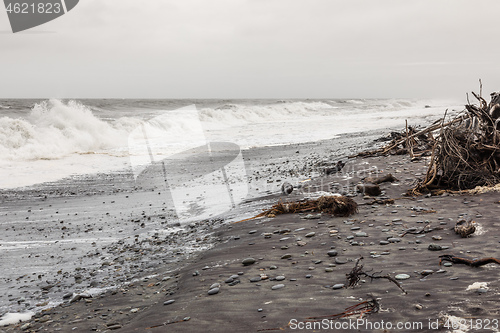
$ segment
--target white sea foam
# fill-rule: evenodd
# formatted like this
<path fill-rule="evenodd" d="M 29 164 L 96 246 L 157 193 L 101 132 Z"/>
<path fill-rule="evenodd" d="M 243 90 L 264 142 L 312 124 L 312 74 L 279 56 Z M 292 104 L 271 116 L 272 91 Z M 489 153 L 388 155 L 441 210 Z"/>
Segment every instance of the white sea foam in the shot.
<path fill-rule="evenodd" d="M 46 181 L 53 181 L 70 175 L 111 171 L 130 168 L 128 136 L 134 129 L 143 125 L 151 129 L 169 132 L 171 137 L 179 141 L 171 143 L 175 150 L 196 145 L 193 139 L 199 136 L 199 127 L 188 117 L 183 117 L 182 112 L 159 110 L 139 110 L 135 113 L 129 109 L 122 111 L 107 111 L 105 120 L 93 113 L 89 107 L 74 101 L 64 102 L 53 99 L 35 105 L 29 114 L 22 117 L 0 117 L 0 188 L 19 187 Z M 411 124 L 421 124 L 441 116 L 449 102 L 395 100 L 334 100 L 330 101 L 315 101 L 247 102 L 226 104 L 221 106 L 197 106 L 200 120 L 207 142 L 230 142 L 239 145 L 242 149 L 260 146 L 270 146 L 315 141 L 334 138 L 340 134 L 388 128 L 403 128 L 405 119 Z M 437 107 L 425 107 L 426 104 L 441 105 Z M 93 108 L 97 113 L 101 112 L 102 108 Z"/>
<path fill-rule="evenodd" d="M 0 318 L 0 327 L 18 323 L 24 321 L 30 320 L 34 314 L 33 312 L 27 312 L 25 313 L 7 313 Z"/>

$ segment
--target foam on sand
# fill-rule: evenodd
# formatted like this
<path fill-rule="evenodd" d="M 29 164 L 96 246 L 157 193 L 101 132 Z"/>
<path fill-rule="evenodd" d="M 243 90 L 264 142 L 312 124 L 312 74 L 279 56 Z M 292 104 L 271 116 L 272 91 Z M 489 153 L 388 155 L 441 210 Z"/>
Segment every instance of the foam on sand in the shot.
<path fill-rule="evenodd" d="M 23 321 L 27 321 L 31 319 L 34 314 L 33 312 L 27 312 L 25 313 L 7 313 L 0 318 L 0 327 L 2 326 L 6 326 L 12 324 L 16 324 Z"/>

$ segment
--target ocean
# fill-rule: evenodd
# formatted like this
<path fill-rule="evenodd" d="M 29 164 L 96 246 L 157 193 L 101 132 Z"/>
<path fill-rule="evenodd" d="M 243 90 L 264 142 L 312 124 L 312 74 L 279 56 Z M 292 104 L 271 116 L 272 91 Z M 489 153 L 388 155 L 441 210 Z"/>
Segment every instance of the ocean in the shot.
<path fill-rule="evenodd" d="M 208 248 L 218 241 L 216 231 L 219 225 L 255 215 L 279 195 L 281 184 L 286 181 L 295 185 L 321 174 L 321 166 L 332 164 L 364 149 L 375 146 L 374 139 L 405 128 L 405 124 L 425 126 L 441 118 L 446 109 L 450 115 L 463 109 L 459 101 L 394 99 L 242 100 L 131 100 L 125 99 L 51 100 L 0 100 L 0 264 L 0 315 L 21 312 L 36 312 L 83 292 L 95 294 L 111 288 L 116 288 L 149 274 L 167 274 L 187 258 Z"/>

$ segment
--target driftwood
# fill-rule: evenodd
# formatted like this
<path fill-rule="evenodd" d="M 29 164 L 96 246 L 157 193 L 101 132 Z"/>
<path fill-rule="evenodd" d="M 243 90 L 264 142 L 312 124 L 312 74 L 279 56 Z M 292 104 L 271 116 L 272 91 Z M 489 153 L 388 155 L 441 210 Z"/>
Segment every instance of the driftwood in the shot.
<path fill-rule="evenodd" d="M 360 281 L 361 277 L 369 277 L 372 281 L 375 279 L 386 279 L 392 282 L 397 285 L 399 289 L 401 289 L 406 295 L 407 293 L 403 288 L 399 282 L 393 278 L 389 274 L 383 275 L 385 276 L 375 275 L 382 272 L 375 273 L 373 274 L 369 274 L 363 270 L 363 265 L 359 264 L 363 257 L 359 257 L 356 261 L 355 265 L 351 271 L 346 275 L 348 283 L 347 287 L 353 288 L 358 285 L 359 281 Z"/>
<path fill-rule="evenodd" d="M 436 230 L 442 230 L 443 228 L 441 227 L 431 228 L 429 224 L 419 230 L 415 230 L 409 229 L 404 232 L 400 237 L 404 237 L 407 234 L 424 234 L 429 233 Z"/>
<path fill-rule="evenodd" d="M 413 151 L 413 158 L 418 158 L 430 154 L 435 143 L 435 139 L 432 132 L 439 130 L 443 127 L 449 126 L 453 124 L 465 120 L 459 117 L 449 122 L 445 123 L 444 124 L 442 119 L 436 121 L 430 126 L 419 131 L 409 125 L 407 130 L 403 133 L 394 132 L 390 134 L 394 137 L 388 145 L 374 150 L 361 152 L 354 155 L 348 156 L 348 158 L 378 156 L 390 154 L 399 155 L 408 154 L 410 146 Z"/>
<path fill-rule="evenodd" d="M 370 300 L 360 302 L 347 308 L 343 312 L 336 314 L 323 316 L 309 317 L 305 320 L 309 322 L 314 322 L 328 318 L 333 319 L 343 318 L 348 317 L 360 315 L 360 319 L 364 315 L 372 313 L 377 313 L 380 309 L 380 305 L 375 297 L 371 296 Z M 290 326 L 290 321 L 288 324 L 282 327 L 273 328 L 265 329 L 259 329 L 258 332 L 267 331 L 282 331 Z"/>
<path fill-rule="evenodd" d="M 479 105 L 474 105 L 469 102 L 464 111 L 452 121 L 442 125 L 438 137 L 436 137 L 426 177 L 418 183 L 416 187 L 409 191 L 408 195 L 417 195 L 430 192 L 436 194 L 444 190 L 461 191 L 475 188 L 477 186 L 493 186 L 500 182 L 500 93 L 493 93 L 489 105 L 481 96 L 472 92 L 473 96 L 479 101 Z"/>
<path fill-rule="evenodd" d="M 441 265 L 442 260 L 443 261 L 447 261 L 451 262 L 455 264 L 464 264 L 473 267 L 478 267 L 491 263 L 495 263 L 500 265 L 500 260 L 492 257 L 490 257 L 479 259 L 469 259 L 457 257 L 453 255 L 443 255 L 439 256 L 440 259 L 439 264 Z"/>
<path fill-rule="evenodd" d="M 342 196 L 323 196 L 319 198 L 293 202 L 283 202 L 281 201 L 274 205 L 269 209 L 253 217 L 233 223 L 238 223 L 262 217 L 274 217 L 278 215 L 290 213 L 300 213 L 316 211 L 334 215 L 335 216 L 347 217 L 357 212 L 357 204 L 353 199 Z"/>

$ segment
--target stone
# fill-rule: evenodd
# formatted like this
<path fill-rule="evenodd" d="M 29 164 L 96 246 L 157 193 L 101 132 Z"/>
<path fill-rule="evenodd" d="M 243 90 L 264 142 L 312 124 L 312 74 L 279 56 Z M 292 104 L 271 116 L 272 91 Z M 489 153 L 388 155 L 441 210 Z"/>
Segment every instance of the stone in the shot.
<path fill-rule="evenodd" d="M 278 284 L 271 287 L 272 290 L 276 290 L 284 288 L 286 286 L 283 284 Z"/>
<path fill-rule="evenodd" d="M 401 239 L 396 237 L 390 237 L 392 238 L 388 238 L 387 241 L 391 242 L 389 243 L 394 243 L 401 242 Z"/>
<path fill-rule="evenodd" d="M 292 255 L 290 254 L 286 254 L 282 256 L 281 255 L 281 259 L 288 259 L 292 257 Z"/>
<path fill-rule="evenodd" d="M 255 283 L 253 282 L 258 282 L 262 280 L 261 277 L 253 277 L 255 278 L 251 278 L 250 281 L 250 282 Z"/>
<path fill-rule="evenodd" d="M 346 264 L 348 261 L 344 259 L 344 260 L 337 257 L 335 259 L 335 263 L 340 265 L 341 264 Z"/>
<path fill-rule="evenodd" d="M 331 250 L 327 252 L 328 256 L 330 257 L 334 257 L 338 255 L 338 251 L 334 250 Z"/>
<path fill-rule="evenodd" d="M 165 301 L 163 304 L 164 305 L 169 305 L 174 303 L 176 301 L 172 299 L 172 300 Z"/>
<path fill-rule="evenodd" d="M 367 233 L 365 232 L 359 232 L 354 235 L 357 237 L 368 237 Z"/>
<path fill-rule="evenodd" d="M 439 251 L 443 249 L 442 246 L 435 244 L 429 244 L 428 249 L 428 250 L 433 251 Z"/>
<path fill-rule="evenodd" d="M 315 232 L 312 232 L 308 233 L 304 236 L 309 238 L 315 236 Z"/>
<path fill-rule="evenodd" d="M 220 289 L 221 288 L 213 288 L 208 291 L 208 295 L 214 295 L 219 293 Z"/>
<path fill-rule="evenodd" d="M 247 258 L 243 260 L 242 263 L 245 266 L 251 265 L 255 263 L 257 261 L 253 258 Z"/>
<path fill-rule="evenodd" d="M 420 272 L 421 275 L 426 276 L 434 273 L 434 271 L 432 270 L 424 270 Z"/>
<path fill-rule="evenodd" d="M 274 279 L 276 279 L 276 281 L 281 281 L 285 280 L 285 276 L 278 276 Z"/>
<path fill-rule="evenodd" d="M 344 284 L 338 283 L 340 284 L 336 284 L 332 286 L 332 289 L 340 289 L 344 287 Z"/>
<path fill-rule="evenodd" d="M 395 276 L 395 279 L 398 280 L 405 280 L 410 278 L 410 275 L 406 274 L 399 274 Z"/>

